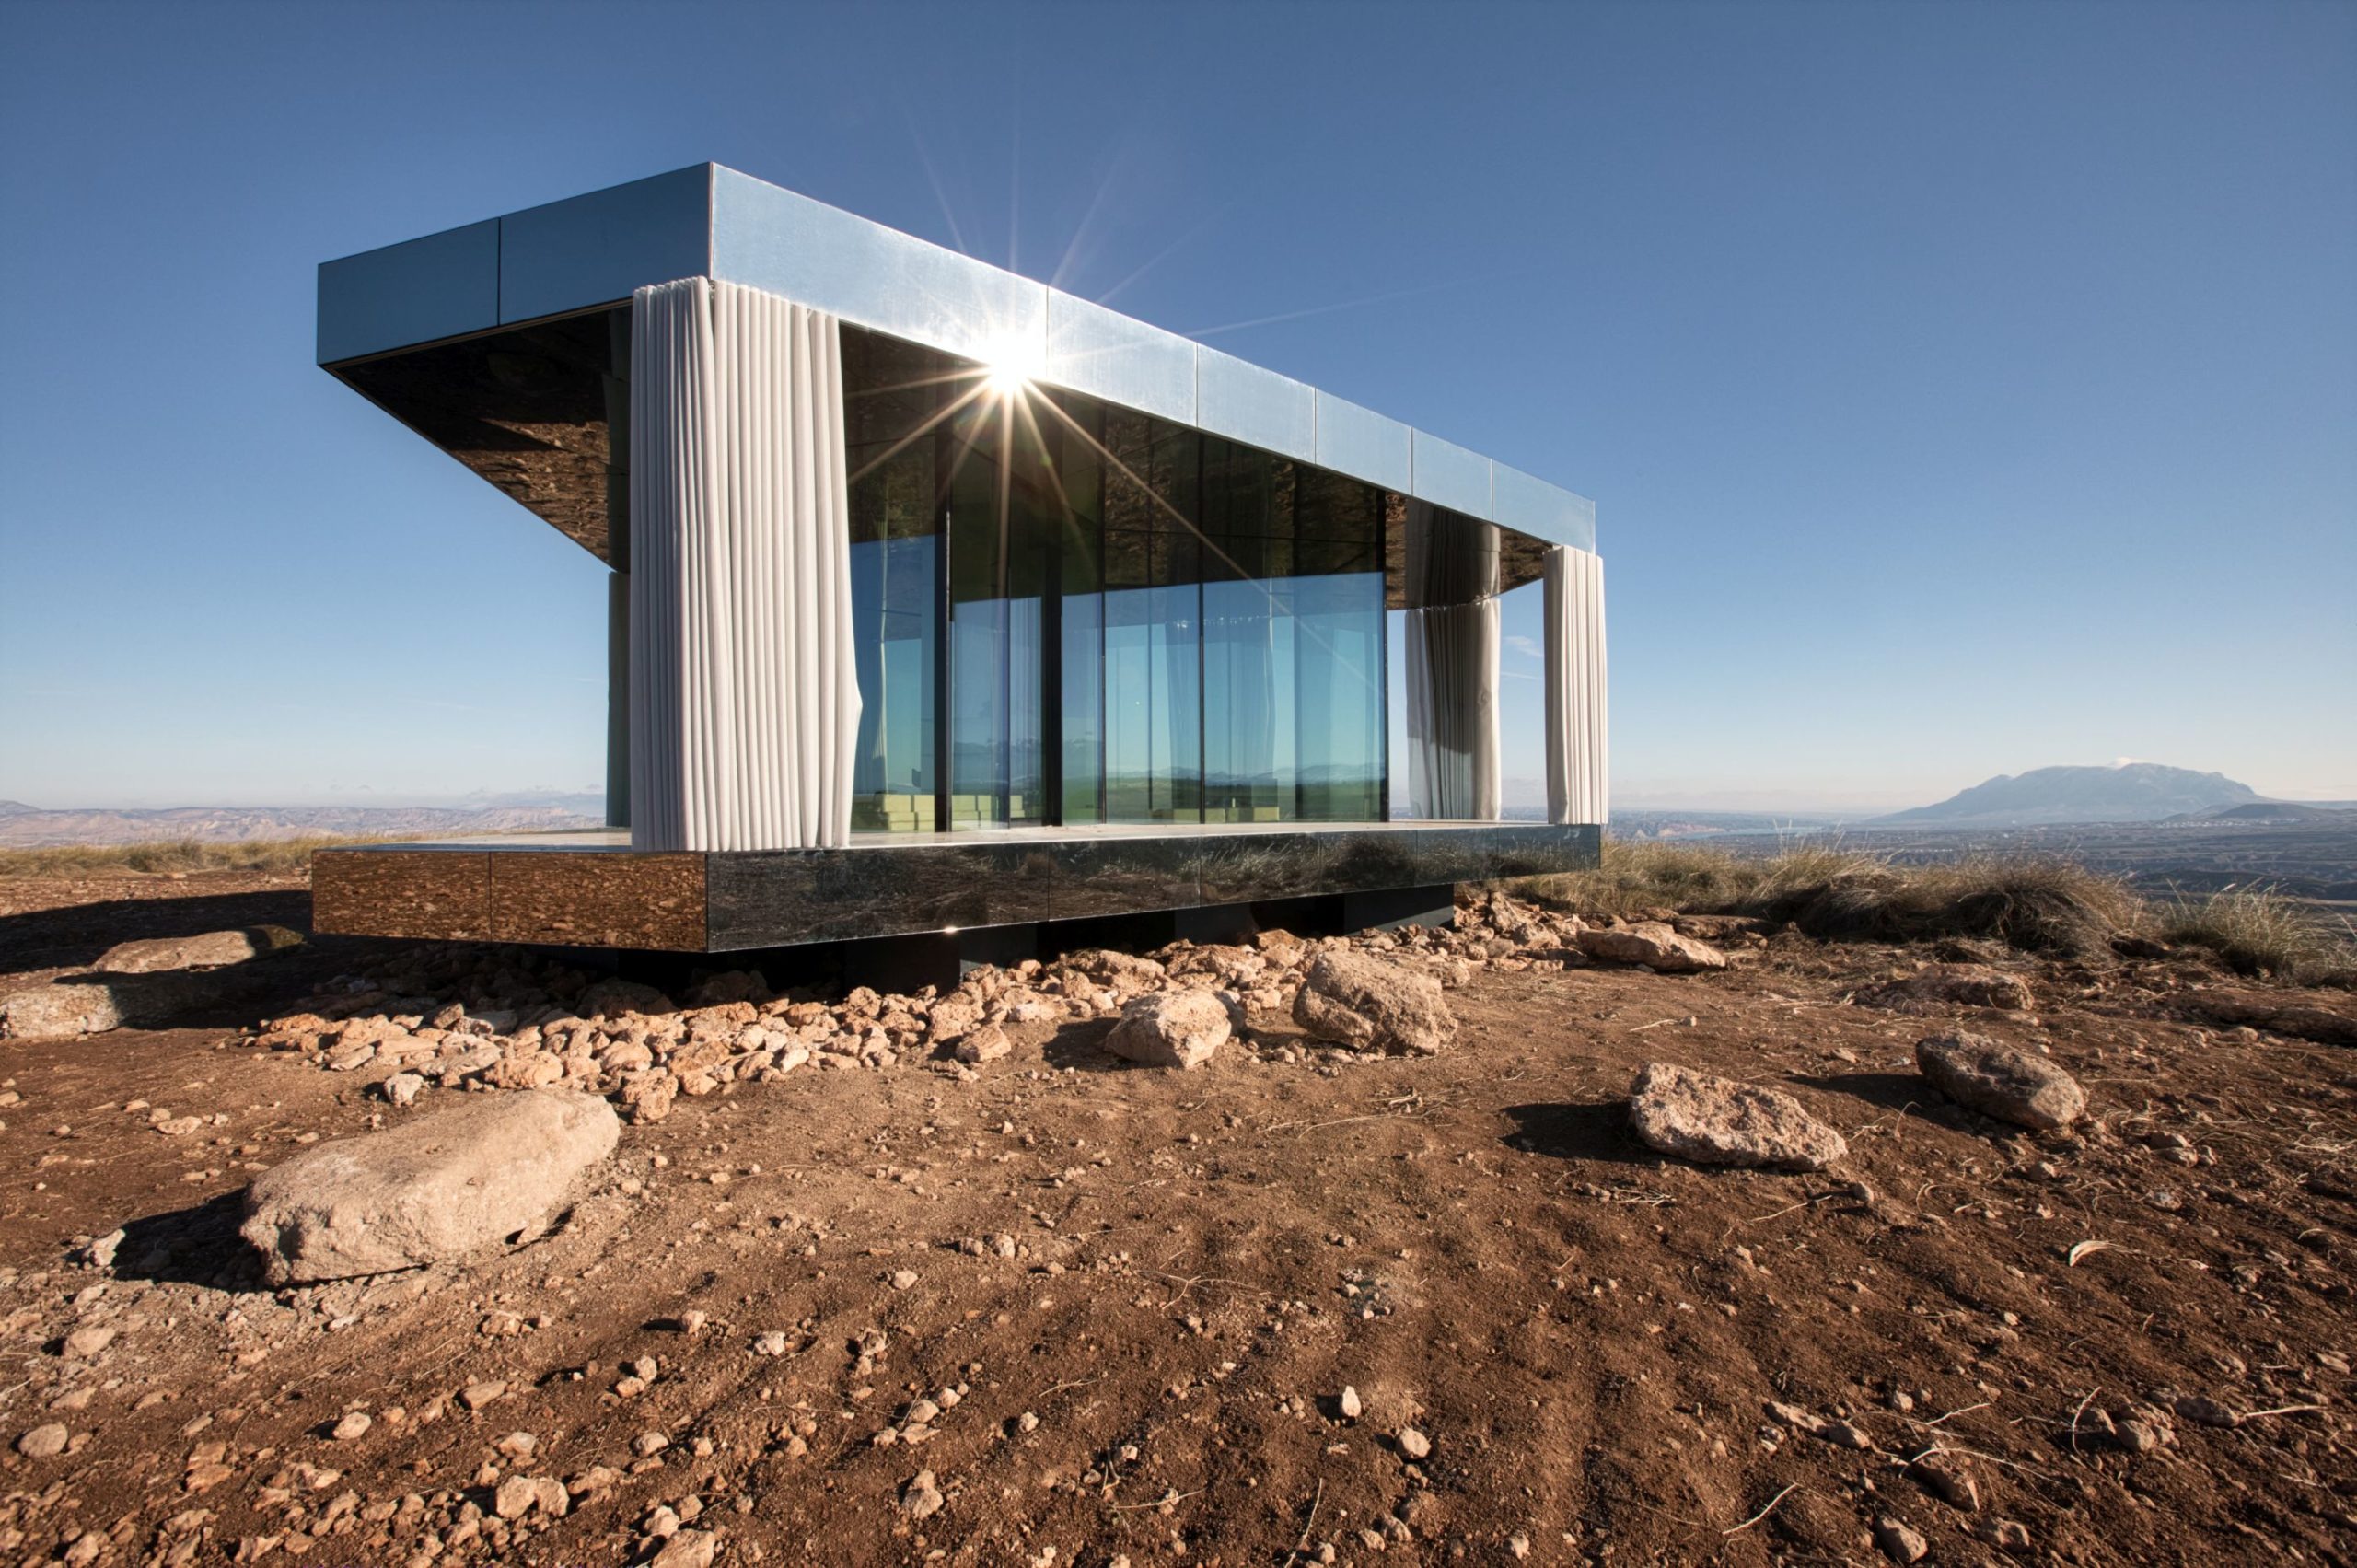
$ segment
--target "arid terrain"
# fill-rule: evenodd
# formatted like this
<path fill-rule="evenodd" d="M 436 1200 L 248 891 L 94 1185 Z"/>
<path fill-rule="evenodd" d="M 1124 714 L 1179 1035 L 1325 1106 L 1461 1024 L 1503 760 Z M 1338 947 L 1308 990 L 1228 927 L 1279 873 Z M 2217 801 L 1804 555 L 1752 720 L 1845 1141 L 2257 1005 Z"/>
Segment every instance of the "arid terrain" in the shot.
<path fill-rule="evenodd" d="M 890 1019 L 844 1046 L 705 1076 L 621 1131 L 619 1153 L 545 1232 L 478 1258 L 364 1280 L 271 1290 L 237 1231 L 246 1183 L 301 1151 L 500 1091 L 481 1074 L 391 1103 L 384 1058 L 334 1070 L 337 1017 L 411 1016 L 386 1038 L 466 1040 L 466 1010 L 521 1035 L 514 1003 L 562 1016 L 586 980 L 524 955 L 323 938 L 256 964 L 254 990 L 166 1028 L 0 1045 L 0 1559 L 16 1562 L 752 1563 L 1878 1562 L 2357 1562 L 2357 1005 L 2349 990 L 2247 980 L 2189 947 L 2029 954 L 1984 943 L 1820 942 L 1782 923 L 1721 917 L 1680 923 L 1733 956 L 1726 970 L 1674 976 L 1586 957 L 1560 915 L 1474 897 L 1454 935 L 1384 935 L 1346 945 L 1442 976 L 1459 1030 L 1435 1056 L 1376 1056 L 1306 1040 L 1283 1005 L 1284 953 L 1164 954 L 1171 968 L 1249 971 L 1250 1033 L 1191 1072 L 1128 1065 L 1099 1049 L 1110 1023 L 1072 978 L 1030 1021 L 1004 1020 L 1010 1054 L 967 1067 Z M 122 940 L 304 920 L 300 873 L 0 880 L 0 993 L 47 984 Z M 1846 1156 L 1816 1173 L 1709 1167 L 1655 1153 L 1630 1131 L 1631 1081 L 1654 1060 L 1785 1090 L 1847 1140 Z M 2085 1117 L 2038 1134 L 1962 1110 L 1918 1075 L 1914 1042 L 1958 1026 L 2049 1058 L 2085 1086 Z M 1861 1005 L 1859 993 L 1934 959 L 1985 962 L 2028 987 L 2029 1006 Z M 842 997 L 737 1005 L 814 1038 L 841 1026 Z"/>

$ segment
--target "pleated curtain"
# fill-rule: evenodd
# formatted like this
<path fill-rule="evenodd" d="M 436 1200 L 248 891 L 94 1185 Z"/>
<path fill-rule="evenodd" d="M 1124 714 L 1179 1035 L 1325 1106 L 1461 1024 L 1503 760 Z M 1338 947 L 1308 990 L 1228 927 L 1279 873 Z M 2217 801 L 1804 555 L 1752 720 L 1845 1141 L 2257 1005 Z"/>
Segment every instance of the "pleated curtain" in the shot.
<path fill-rule="evenodd" d="M 1608 743 L 1602 563 L 1595 553 L 1565 547 L 1550 548 L 1544 563 L 1544 663 L 1548 809 L 1551 823 L 1604 825 L 1608 819 Z"/>
<path fill-rule="evenodd" d="M 630 719 L 632 845 L 638 850 L 753 850 L 841 846 L 849 841 L 853 759 L 860 708 L 852 621 L 847 480 L 838 323 L 833 317 L 755 290 L 702 277 L 638 289 L 633 298 L 630 457 Z"/>
<path fill-rule="evenodd" d="M 1499 599 L 1490 598 L 1405 611 L 1411 807 L 1416 818 L 1443 820 L 1495 820 L 1501 817 L 1502 749 L 1498 704 L 1502 620 Z"/>

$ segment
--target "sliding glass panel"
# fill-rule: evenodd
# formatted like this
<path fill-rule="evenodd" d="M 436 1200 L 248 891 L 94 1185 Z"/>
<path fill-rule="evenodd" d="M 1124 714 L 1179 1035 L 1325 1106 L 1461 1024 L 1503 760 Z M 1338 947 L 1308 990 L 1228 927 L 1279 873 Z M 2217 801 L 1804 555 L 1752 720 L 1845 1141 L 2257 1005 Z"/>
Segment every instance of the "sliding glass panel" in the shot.
<path fill-rule="evenodd" d="M 1010 717 L 1016 666 L 1012 607 L 1008 597 L 1004 466 L 1005 408 L 994 400 L 981 400 L 952 418 L 945 443 L 951 467 L 946 492 L 949 532 L 949 691 L 951 734 L 949 825 L 954 829 L 998 827 L 1005 823 L 1010 773 Z M 1036 692 L 1037 656 L 1028 662 Z"/>
<path fill-rule="evenodd" d="M 863 702 L 854 769 L 853 827 L 863 831 L 923 831 L 935 828 L 938 517 L 935 442 L 929 428 L 940 402 L 941 355 L 874 335 L 847 329 L 843 334 L 847 456 L 850 467 L 851 570 L 857 680 Z"/>
<path fill-rule="evenodd" d="M 1054 454 L 1062 499 L 1056 550 L 1061 592 L 1054 600 L 1059 678 L 1049 690 L 1061 723 L 1061 820 L 1069 825 L 1104 820 L 1104 613 L 1101 563 L 1104 463 L 1100 448 L 1101 404 L 1065 395 L 1052 408 L 1042 406 L 1037 414 Z"/>

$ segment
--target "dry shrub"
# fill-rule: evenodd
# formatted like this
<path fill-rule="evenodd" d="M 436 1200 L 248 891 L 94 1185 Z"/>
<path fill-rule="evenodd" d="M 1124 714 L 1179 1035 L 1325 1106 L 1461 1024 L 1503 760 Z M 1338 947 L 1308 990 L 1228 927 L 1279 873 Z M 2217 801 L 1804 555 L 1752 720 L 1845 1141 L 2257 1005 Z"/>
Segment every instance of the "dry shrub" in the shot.
<path fill-rule="evenodd" d="M 163 874 L 210 871 L 289 872 L 306 869 L 313 850 L 344 844 L 386 842 L 401 835 L 314 835 L 282 839 L 212 842 L 189 839 L 116 845 L 70 845 L 0 851 L 0 876 L 61 877 L 125 873 Z"/>
<path fill-rule="evenodd" d="M 1759 881 L 1763 863 L 1744 860 L 1715 847 L 1621 840 L 1604 839 L 1599 865 L 1594 869 L 1523 878 L 1505 884 L 1508 891 L 1550 908 L 1583 914 L 1624 916 L 1666 908 L 1700 912 L 1721 908 Z"/>
<path fill-rule="evenodd" d="M 2203 897 L 2187 897 L 2158 907 L 2153 922 L 2163 941 L 2207 948 L 2240 972 L 2306 984 L 2357 985 L 2357 934 L 2345 915 L 2336 920 L 2270 887 L 2224 889 Z"/>
<path fill-rule="evenodd" d="M 1784 845 L 1776 854 L 1751 859 L 1714 846 L 1607 841 L 1597 869 L 1528 879 L 1512 885 L 1517 894 L 1571 912 L 1621 916 L 1656 910 L 1747 915 L 1796 927 L 1820 940 L 1925 941 L 1950 938 L 1995 940 L 2024 950 L 2082 955 L 2104 949 L 2114 933 L 2142 923 L 2143 905 L 2121 880 L 2061 859 L 1985 856 L 1933 865 L 1905 865 L 1836 840 L 1806 840 Z"/>

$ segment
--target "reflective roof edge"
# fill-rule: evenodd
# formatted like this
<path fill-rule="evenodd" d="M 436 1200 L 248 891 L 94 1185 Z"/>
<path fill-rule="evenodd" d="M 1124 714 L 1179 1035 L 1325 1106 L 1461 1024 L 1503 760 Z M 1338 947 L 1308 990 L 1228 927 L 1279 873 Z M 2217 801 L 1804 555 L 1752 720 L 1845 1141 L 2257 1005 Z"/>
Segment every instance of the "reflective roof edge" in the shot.
<path fill-rule="evenodd" d="M 862 326 L 969 358 L 1023 364 L 1036 378 L 1367 481 L 1550 542 L 1595 550 L 1594 503 L 1573 493 L 1291 378 L 1029 279 L 716 164 L 702 164 L 322 263 L 319 279 L 318 361 L 325 366 L 612 303 L 646 285 L 702 274 L 781 295 Z"/>

